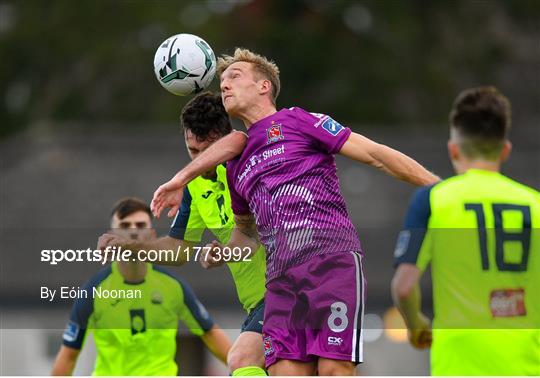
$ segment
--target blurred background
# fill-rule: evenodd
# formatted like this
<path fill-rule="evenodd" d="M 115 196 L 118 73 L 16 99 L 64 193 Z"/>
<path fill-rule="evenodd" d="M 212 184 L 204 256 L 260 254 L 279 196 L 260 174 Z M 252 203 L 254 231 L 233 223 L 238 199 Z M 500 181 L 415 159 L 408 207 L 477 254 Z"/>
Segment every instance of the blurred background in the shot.
<path fill-rule="evenodd" d="M 327 114 L 356 131 L 410 155 L 444 178 L 453 174 L 446 155 L 447 117 L 453 98 L 464 88 L 489 84 L 497 86 L 513 103 L 513 153 L 503 173 L 537 189 L 540 185 L 540 2 L 532 0 L 499 1 L 385 0 L 374 1 L 330 0 L 67 1 L 0 0 L 0 329 L 0 375 L 49 374 L 72 303 L 67 299 L 46 304 L 39 297 L 39 287 L 48 284 L 80 285 L 100 267 L 96 264 L 66 263 L 50 267 L 38 261 L 41 249 L 93 248 L 99 235 L 107 229 L 111 205 L 119 198 L 134 195 L 150 201 L 154 189 L 189 161 L 179 126 L 180 109 L 191 97 L 176 97 L 161 88 L 153 73 L 153 56 L 159 44 L 171 35 L 185 32 L 202 36 L 218 55 L 233 52 L 236 46 L 246 47 L 274 59 L 281 69 L 282 90 L 277 107 L 301 106 L 307 110 Z M 365 363 L 357 369 L 360 375 L 423 375 L 429 373 L 429 354 L 409 348 L 397 316 L 390 306 L 389 283 L 392 276 L 393 245 L 413 188 L 339 157 L 337 161 L 343 193 L 365 249 L 369 295 L 366 310 Z M 189 282 L 219 324 L 234 338 L 244 318 L 227 268 L 206 272 L 193 263 L 172 270 Z M 179 333 L 180 374 L 229 374 L 218 362 L 207 355 L 198 339 Z M 76 373 L 90 374 L 93 361 L 92 343 L 88 341 Z M 424 282 L 425 312 L 430 313 L 429 276 Z M 171 220 L 161 219 L 155 224 L 164 235 Z M 215 80 L 210 90 L 219 90 Z"/>

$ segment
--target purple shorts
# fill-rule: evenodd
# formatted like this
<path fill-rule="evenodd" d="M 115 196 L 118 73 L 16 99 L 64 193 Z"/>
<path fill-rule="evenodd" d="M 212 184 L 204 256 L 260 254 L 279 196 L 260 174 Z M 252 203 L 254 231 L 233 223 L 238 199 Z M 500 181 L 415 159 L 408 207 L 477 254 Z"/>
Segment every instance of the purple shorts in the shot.
<path fill-rule="evenodd" d="M 336 360 L 345 360 L 359 363 L 363 361 L 362 331 L 365 291 L 365 283 L 362 265 L 362 256 L 354 251 L 347 253 L 318 255 L 306 262 L 288 269 L 282 276 L 270 281 L 267 285 L 263 331 L 264 348 L 267 368 L 280 359 L 303 361 L 313 361 L 321 357 Z"/>

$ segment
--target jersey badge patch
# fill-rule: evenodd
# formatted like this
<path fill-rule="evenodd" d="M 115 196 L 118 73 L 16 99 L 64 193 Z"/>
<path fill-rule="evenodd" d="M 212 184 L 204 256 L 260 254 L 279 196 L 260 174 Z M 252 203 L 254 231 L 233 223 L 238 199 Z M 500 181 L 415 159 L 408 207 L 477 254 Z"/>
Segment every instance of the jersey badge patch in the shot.
<path fill-rule="evenodd" d="M 403 230 L 399 233 L 394 252 L 394 256 L 395 258 L 399 258 L 405 254 L 407 250 L 409 243 L 411 234 L 409 230 Z"/>
<path fill-rule="evenodd" d="M 322 125 L 322 128 L 332 135 L 337 136 L 344 128 L 343 126 L 331 118 L 329 116 L 324 122 Z"/>
<path fill-rule="evenodd" d="M 63 338 L 66 342 L 72 342 L 76 340 L 79 332 L 80 328 L 78 324 L 72 321 L 70 321 L 67 325 L 64 331 Z"/>

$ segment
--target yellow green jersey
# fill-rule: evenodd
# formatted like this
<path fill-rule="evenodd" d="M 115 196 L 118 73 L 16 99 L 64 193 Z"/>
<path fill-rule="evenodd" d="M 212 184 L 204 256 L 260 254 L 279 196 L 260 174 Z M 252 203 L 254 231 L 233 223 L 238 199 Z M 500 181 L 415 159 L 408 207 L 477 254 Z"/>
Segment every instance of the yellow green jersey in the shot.
<path fill-rule="evenodd" d="M 540 375 L 540 193 L 495 172 L 472 169 L 464 174 L 452 177 L 433 186 L 418 189 L 413 198 L 406 217 L 404 230 L 400 233 L 395 252 L 396 264 L 411 263 L 424 271 L 431 262 L 434 311 L 431 367 L 433 375 Z"/>
<path fill-rule="evenodd" d="M 182 321 L 193 334 L 200 336 L 213 327 L 213 321 L 205 308 L 185 282 L 175 277 L 162 268 L 148 264 L 144 279 L 140 282 L 125 282 L 115 262 L 101 270 L 85 283 L 74 303 L 68 324 L 63 335 L 63 344 L 73 349 L 81 349 L 88 331 L 92 331 L 97 353 L 93 375 L 103 376 L 124 375 L 149 376 L 153 375 L 166 376 L 176 376 L 178 369 L 175 361 L 178 320 Z"/>
<path fill-rule="evenodd" d="M 229 241 L 232 231 L 235 227 L 234 216 L 231 206 L 231 199 L 226 174 L 226 168 L 223 164 L 216 167 L 216 179 L 206 179 L 200 176 L 190 182 L 184 190 L 182 204 L 173 222 L 169 235 L 174 238 L 194 242 L 200 242 L 204 233 L 207 229 L 214 234 L 220 243 L 225 244 Z M 248 312 L 263 300 L 265 291 L 265 276 L 266 266 L 264 249 L 262 246 L 249 257 L 250 261 L 231 262 L 227 264 L 234 280 L 238 297 L 244 308 Z"/>

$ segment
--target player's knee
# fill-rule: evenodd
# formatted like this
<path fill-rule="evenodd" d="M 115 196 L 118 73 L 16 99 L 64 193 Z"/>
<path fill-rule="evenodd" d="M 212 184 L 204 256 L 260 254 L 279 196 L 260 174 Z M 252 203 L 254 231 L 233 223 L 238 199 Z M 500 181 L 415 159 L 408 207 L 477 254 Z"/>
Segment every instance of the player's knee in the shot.
<path fill-rule="evenodd" d="M 229 369 L 232 372 L 237 369 L 248 366 L 261 366 L 261 361 L 257 361 L 257 356 L 254 356 L 254 354 L 247 350 L 243 349 L 232 349 L 228 355 L 227 361 Z"/>
<path fill-rule="evenodd" d="M 353 363 L 346 361 L 325 360 L 323 361 L 319 360 L 318 369 L 318 375 L 323 376 L 350 376 L 355 375 L 355 367 Z"/>

